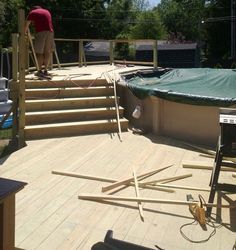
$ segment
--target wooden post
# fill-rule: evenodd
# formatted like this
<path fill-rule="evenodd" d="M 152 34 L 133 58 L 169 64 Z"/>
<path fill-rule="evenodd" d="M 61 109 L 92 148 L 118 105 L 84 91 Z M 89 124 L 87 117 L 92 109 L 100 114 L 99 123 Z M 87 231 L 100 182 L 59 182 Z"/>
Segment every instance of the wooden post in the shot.
<path fill-rule="evenodd" d="M 157 57 L 157 40 L 154 40 L 153 43 L 153 65 L 155 69 L 158 67 L 158 63 L 157 60 L 158 62 Z"/>
<path fill-rule="evenodd" d="M 20 9 L 18 13 L 19 33 L 19 144 L 19 148 L 22 148 L 25 144 L 24 127 L 25 129 L 25 33 L 24 29 L 25 23 L 25 15 L 24 10 Z"/>
<path fill-rule="evenodd" d="M 26 183 L 16 181 L 2 178 L 0 178 L 0 250 L 15 250 L 15 194 L 23 188 L 26 184 Z"/>
<path fill-rule="evenodd" d="M 113 46 L 113 41 L 110 41 L 109 52 L 110 61 L 110 65 L 112 65 L 114 62 L 114 53 L 113 48 L 114 44 Z"/>
<path fill-rule="evenodd" d="M 12 35 L 12 80 L 10 84 L 10 91 L 11 97 L 13 101 L 13 108 L 12 112 L 13 114 L 12 133 L 12 139 L 15 140 L 18 132 L 18 89 L 18 35 L 19 34 L 15 33 L 13 34 Z"/>
<path fill-rule="evenodd" d="M 29 38 L 25 36 L 25 66 L 27 74 L 29 74 L 29 69 L 30 65 L 28 64 L 30 64 L 29 59 Z"/>
<path fill-rule="evenodd" d="M 79 40 L 79 67 L 82 67 L 83 65 L 83 40 Z"/>

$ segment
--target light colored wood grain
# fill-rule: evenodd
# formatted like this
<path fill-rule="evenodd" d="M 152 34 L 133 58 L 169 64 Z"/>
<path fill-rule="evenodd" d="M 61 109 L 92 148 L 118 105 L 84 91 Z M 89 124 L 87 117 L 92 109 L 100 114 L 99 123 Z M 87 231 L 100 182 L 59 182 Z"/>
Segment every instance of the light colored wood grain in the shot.
<path fill-rule="evenodd" d="M 157 183 L 154 185 L 162 187 L 167 187 L 175 189 L 179 189 L 194 190 L 201 191 L 205 191 L 209 192 L 210 191 L 209 187 L 207 190 L 207 188 L 193 187 L 189 186 L 173 185 L 167 184 Z"/>
<path fill-rule="evenodd" d="M 135 189 L 136 197 L 139 198 L 140 196 L 139 191 L 139 187 L 137 178 L 135 170 L 133 170 L 133 174 L 134 180 Z M 140 217 L 143 222 L 144 220 L 144 215 L 143 211 L 142 204 L 141 202 L 137 202 L 139 210 Z"/>
<path fill-rule="evenodd" d="M 207 149 L 203 147 L 189 143 L 185 142 L 182 142 L 182 143 L 191 147 L 200 151 L 209 155 L 215 155 L 215 151 Z"/>
<path fill-rule="evenodd" d="M 177 200 L 157 199 L 142 197 L 143 198 L 131 197 L 126 197 L 107 195 L 102 195 L 90 194 L 84 193 L 86 194 L 79 194 L 78 198 L 80 199 L 95 200 L 112 200 L 121 201 L 138 202 L 157 203 L 165 204 L 180 205 L 192 205 L 196 204 L 196 202 L 182 201 Z M 235 208 L 236 206 L 236 205 L 219 205 L 211 203 L 205 203 L 207 204 L 203 204 L 203 206 L 212 207 L 231 208 Z"/>
<path fill-rule="evenodd" d="M 8 177 L 12 179 L 23 180 L 29 183 L 26 188 L 16 195 L 16 247 L 23 249 L 41 249 L 45 250 L 58 249 L 77 249 L 84 250 L 91 249 L 92 245 L 99 241 L 103 241 L 108 228 L 114 231 L 114 238 L 135 242 L 154 249 L 156 245 L 166 249 L 199 250 L 199 244 L 193 244 L 185 240 L 179 233 L 179 226 L 193 221 L 187 205 L 172 205 L 156 203 L 145 203 L 143 207 L 145 222 L 141 221 L 137 208 L 136 202 L 103 200 L 103 201 L 78 200 L 77 195 L 83 193 L 100 193 L 103 182 L 50 174 L 52 170 L 80 173 L 95 176 L 101 176 L 116 180 L 122 180 L 131 173 L 134 165 L 137 173 L 143 173 L 172 164 L 174 166 L 158 173 L 158 178 L 164 178 L 189 173 L 193 173 L 192 177 L 181 180 L 181 186 L 185 187 L 202 188 L 208 187 L 211 171 L 200 171 L 182 168 L 181 163 L 186 160 L 201 161 L 201 156 L 195 151 L 179 147 L 179 141 L 150 134 L 146 136 L 135 136 L 131 132 L 123 133 L 123 142 L 121 143 L 116 134 L 108 134 L 34 141 L 28 141 L 26 147 L 13 153 L 2 161 L 0 172 L 1 177 Z M 160 192 L 150 189 L 139 188 L 140 197 L 185 201 L 186 195 L 190 192 L 196 199 L 201 192 L 207 202 L 209 194 L 200 190 L 182 189 L 173 187 L 167 188 L 171 184 L 161 184 L 163 188 L 176 190 L 175 193 Z M 216 229 L 218 234 L 203 245 L 207 249 L 221 250 L 230 248 L 235 242 L 235 232 L 231 231 L 229 227 L 221 227 Z M 210 231 L 211 227 L 204 231 L 198 225 L 187 228 L 190 238 L 204 238 Z M 234 221 L 228 209 L 221 208 L 220 212 L 223 223 L 234 228 Z M 127 197 L 135 196 L 134 188 L 128 187 L 120 191 L 116 195 Z M 228 172 L 221 172 L 222 177 L 225 182 L 233 182 L 232 173 Z M 224 205 L 230 204 L 223 197 L 214 201 Z M 59 74 L 68 74 L 73 71 L 61 69 L 63 71 L 54 71 Z M 225 195 L 232 200 L 235 200 L 235 194 Z M 88 73 L 88 67 L 80 69 L 84 73 Z M 216 214 L 216 208 L 213 208 L 213 213 Z M 105 71 L 102 66 L 100 72 Z M 227 238 L 227 242 L 221 240 Z"/>
<path fill-rule="evenodd" d="M 192 174 L 186 174 L 177 176 L 171 177 L 169 177 L 161 179 L 151 181 L 142 183 L 142 185 L 151 184 L 151 185 L 154 184 L 159 183 L 163 184 L 177 180 L 183 179 L 185 178 L 192 177 Z"/>
<path fill-rule="evenodd" d="M 67 176 L 92 180 L 105 182 L 118 183 L 118 181 L 117 180 L 104 177 L 98 176 L 86 175 L 73 172 L 64 171 L 56 170 L 52 170 L 52 174 L 62 175 Z M 143 189 L 144 188 L 156 190 L 167 192 L 171 192 L 170 193 L 174 192 L 174 190 L 166 188 L 163 188 L 155 187 L 151 185 L 146 185 L 142 186 L 142 183 L 140 183 Z M 111 188 L 113 188 L 117 187 L 121 185 L 134 186 L 134 183 L 132 183 L 133 179 L 131 177 L 128 181 L 126 180 L 125 184 L 122 180 L 122 184 L 119 183 L 119 185 L 114 187 Z M 110 188 L 109 189 L 110 191 Z"/>
<path fill-rule="evenodd" d="M 183 168 L 201 169 L 210 170 L 214 169 L 213 168 L 213 166 L 211 166 L 210 167 L 209 162 L 195 161 L 183 161 L 182 164 Z M 228 167 L 221 167 L 221 171 L 229 171 L 236 172 L 236 168 Z"/>
<path fill-rule="evenodd" d="M 124 180 L 118 181 L 113 184 L 109 185 L 105 187 L 102 187 L 102 192 L 105 192 L 117 187 L 120 187 L 118 186 L 129 184 L 132 180 L 133 182 L 133 177 L 131 177 L 129 178 Z M 137 176 L 137 179 L 139 179 L 146 176 L 152 176 L 150 175 L 155 174 L 172 166 L 172 165 L 165 167 L 158 169 L 157 169 L 153 171 L 144 173 Z"/>
<path fill-rule="evenodd" d="M 232 162 L 236 163 L 236 158 L 230 157 L 223 157 L 223 160 L 226 161 Z M 211 158 L 215 158 L 215 155 L 203 154 L 199 154 L 200 156 L 205 157 Z"/>
<path fill-rule="evenodd" d="M 157 199 L 142 197 L 143 198 L 133 197 L 125 197 L 108 195 L 90 194 L 84 193 L 86 194 L 79 194 L 78 198 L 80 199 L 95 200 L 110 200 L 123 201 L 136 202 L 140 202 L 159 203 L 166 204 L 181 205 L 192 205 L 197 203 L 195 202 L 182 201 L 174 200 Z"/>

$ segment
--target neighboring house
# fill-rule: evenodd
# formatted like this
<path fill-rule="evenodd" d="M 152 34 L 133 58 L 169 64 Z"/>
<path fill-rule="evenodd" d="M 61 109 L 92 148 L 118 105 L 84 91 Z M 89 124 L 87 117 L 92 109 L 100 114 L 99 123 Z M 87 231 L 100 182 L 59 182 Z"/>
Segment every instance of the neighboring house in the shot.
<path fill-rule="evenodd" d="M 200 51 L 196 43 L 160 43 L 160 45 L 158 41 L 158 66 L 166 68 L 166 67 L 177 68 L 191 68 L 200 67 Z M 145 61 L 151 61 L 153 56 L 152 45 L 138 45 L 137 47 L 136 58 L 137 61 L 141 61 L 141 59 Z"/>
<path fill-rule="evenodd" d="M 102 61 L 109 60 L 109 49 L 110 43 L 105 41 L 103 42 L 91 42 L 87 44 L 84 46 L 85 56 L 87 61 Z"/>
<path fill-rule="evenodd" d="M 158 41 L 158 66 L 162 67 L 181 68 L 191 68 L 200 67 L 200 51 L 196 43 L 167 43 L 162 41 Z M 84 47 L 85 50 L 86 60 L 91 61 L 105 60 L 109 60 L 109 42 L 91 42 Z M 152 44 L 148 43 L 141 43 L 139 42 L 134 46 L 136 51 L 135 56 L 135 60 L 138 61 L 151 62 L 153 59 L 153 49 Z"/>

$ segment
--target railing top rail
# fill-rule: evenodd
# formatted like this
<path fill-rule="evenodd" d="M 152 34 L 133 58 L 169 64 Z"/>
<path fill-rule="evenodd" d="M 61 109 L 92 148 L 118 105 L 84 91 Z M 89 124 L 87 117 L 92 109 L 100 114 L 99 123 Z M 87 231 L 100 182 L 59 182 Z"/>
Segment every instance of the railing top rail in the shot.
<path fill-rule="evenodd" d="M 108 42 L 123 43 L 127 43 L 144 42 L 152 42 L 152 43 L 157 41 L 158 40 L 150 39 L 110 39 L 112 40 L 104 39 L 76 39 L 60 38 L 56 38 L 53 40 L 58 41 L 70 41 L 74 42 L 85 41 L 104 42 Z"/>

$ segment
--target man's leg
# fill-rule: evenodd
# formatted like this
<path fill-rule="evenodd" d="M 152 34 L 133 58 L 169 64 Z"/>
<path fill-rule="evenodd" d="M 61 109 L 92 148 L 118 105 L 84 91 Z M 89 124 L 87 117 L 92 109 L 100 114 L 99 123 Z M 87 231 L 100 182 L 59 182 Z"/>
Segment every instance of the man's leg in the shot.
<path fill-rule="evenodd" d="M 45 71 L 47 71 L 49 65 L 51 53 L 49 52 L 45 52 L 44 55 L 44 61 Z"/>
<path fill-rule="evenodd" d="M 42 54 L 36 54 L 38 62 L 39 70 L 42 70 L 42 68 L 44 60 L 44 55 Z"/>
<path fill-rule="evenodd" d="M 47 72 L 47 70 L 51 61 L 51 56 L 55 46 L 54 45 L 54 34 L 55 33 L 47 31 L 49 32 L 46 32 L 45 37 L 44 55 L 44 60 L 45 72 Z"/>

